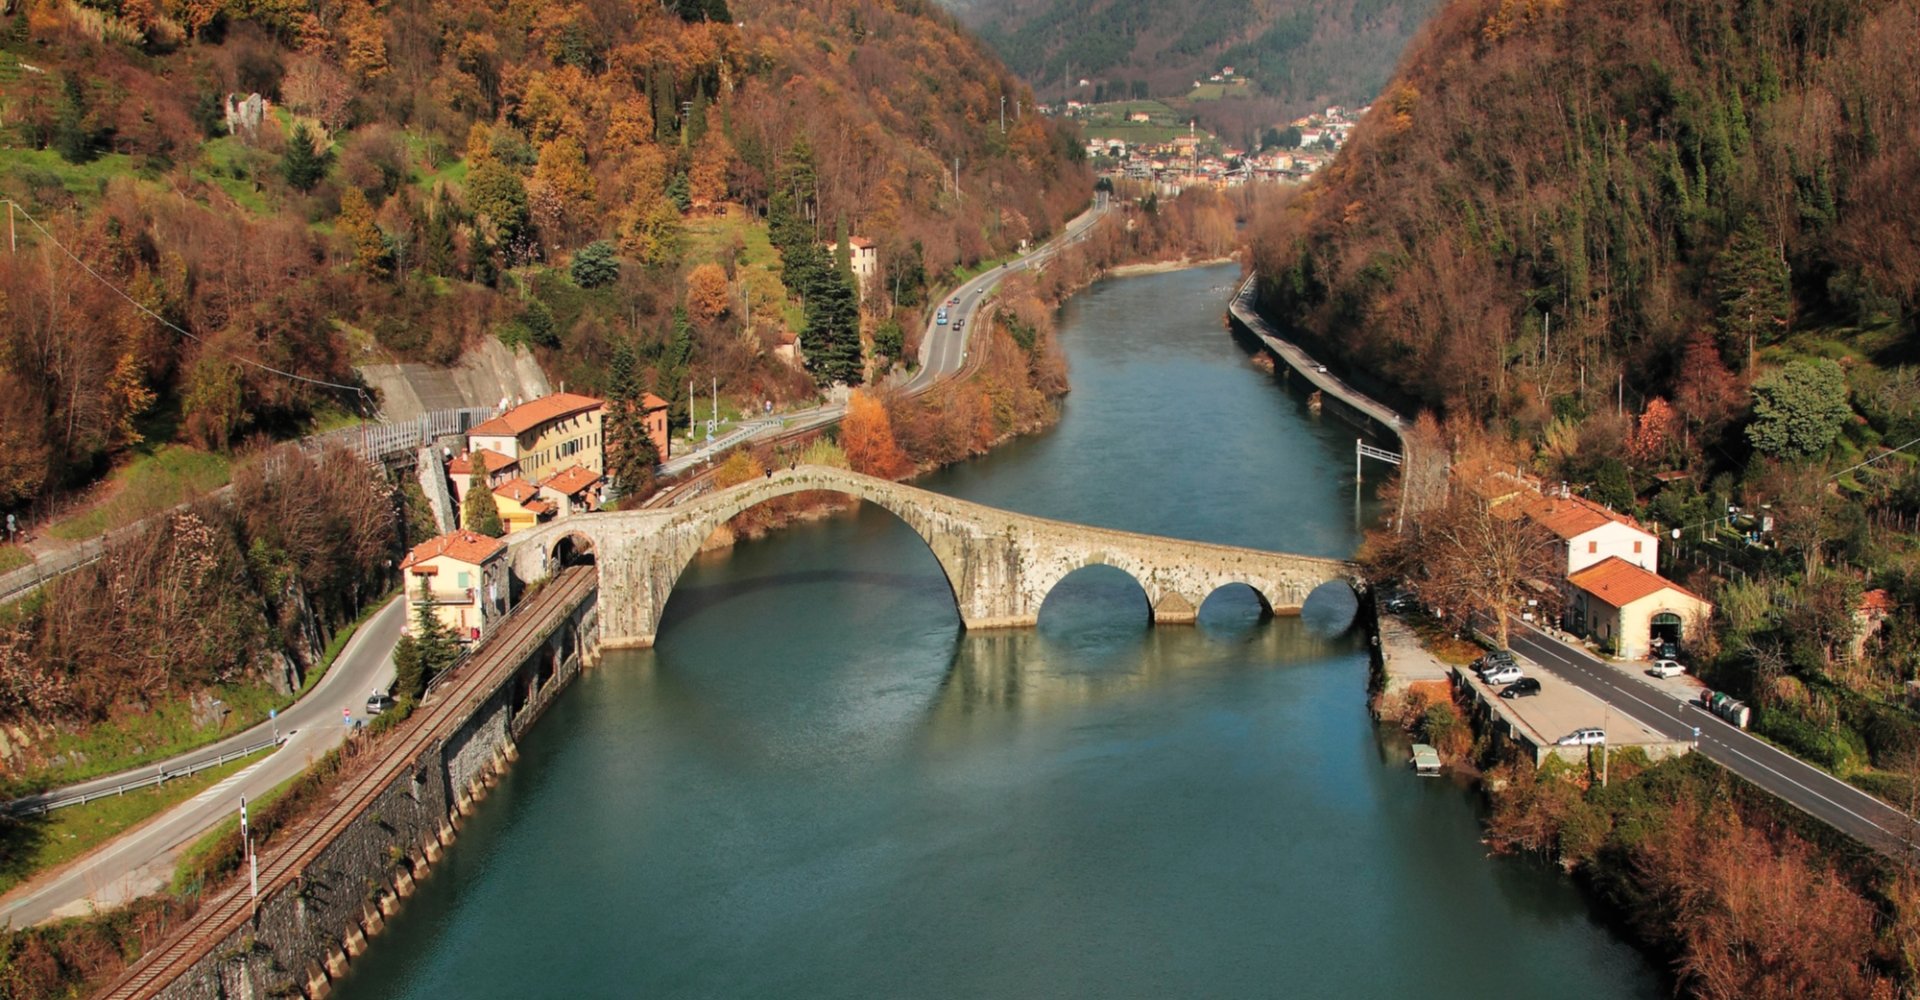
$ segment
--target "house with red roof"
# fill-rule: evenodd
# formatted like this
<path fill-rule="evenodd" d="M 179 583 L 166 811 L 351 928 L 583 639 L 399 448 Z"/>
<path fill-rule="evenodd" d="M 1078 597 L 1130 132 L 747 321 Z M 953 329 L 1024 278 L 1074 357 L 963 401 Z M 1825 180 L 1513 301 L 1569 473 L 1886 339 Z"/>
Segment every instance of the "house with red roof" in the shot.
<path fill-rule="evenodd" d="M 517 477 L 494 488 L 493 493 L 501 522 L 507 535 L 530 529 L 555 515 L 557 506 L 541 496 L 540 488 L 525 480 Z"/>
<path fill-rule="evenodd" d="M 464 641 L 478 640 L 490 622 L 504 613 L 508 590 L 507 546 L 502 540 L 460 529 L 423 542 L 409 551 L 400 566 L 407 581 L 407 597 L 414 610 L 426 605 Z M 406 628 L 412 632 L 417 615 L 409 614 Z"/>
<path fill-rule="evenodd" d="M 539 483 L 539 496 L 555 506 L 558 516 L 567 516 L 573 513 L 597 510 L 605 477 L 576 464 Z"/>
<path fill-rule="evenodd" d="M 456 507 L 464 503 L 470 486 L 472 473 L 476 466 L 484 468 L 486 481 L 490 489 L 519 476 L 519 464 L 517 459 L 490 449 L 483 448 L 476 451 L 465 452 L 448 460 L 447 471 L 452 487 Z"/>
<path fill-rule="evenodd" d="M 1565 622 L 1570 630 L 1594 637 L 1618 657 L 1635 660 L 1648 658 L 1659 643 L 1683 644 L 1691 637 L 1705 633 L 1714 605 L 1685 588 L 1615 554 L 1569 575 L 1570 599 Z"/>
<path fill-rule="evenodd" d="M 467 431 L 469 451 L 490 450 L 514 459 L 521 477 L 536 483 L 569 466 L 578 464 L 597 472 L 605 473 L 602 424 L 605 408 L 603 399 L 563 391 L 513 407 Z"/>
<path fill-rule="evenodd" d="M 1523 515 L 1544 527 L 1558 539 L 1566 573 L 1571 575 L 1611 558 L 1619 558 L 1650 573 L 1658 572 L 1658 537 L 1640 526 L 1634 519 L 1586 498 L 1566 494 L 1527 492 L 1513 498 Z"/>

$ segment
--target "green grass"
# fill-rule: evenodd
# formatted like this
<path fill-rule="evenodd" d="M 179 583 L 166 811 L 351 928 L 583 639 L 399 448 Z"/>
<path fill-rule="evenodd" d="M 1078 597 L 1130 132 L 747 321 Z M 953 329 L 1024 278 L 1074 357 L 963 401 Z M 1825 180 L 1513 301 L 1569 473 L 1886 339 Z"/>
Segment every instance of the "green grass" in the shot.
<path fill-rule="evenodd" d="M 727 215 L 688 219 L 684 225 L 686 240 L 686 259 L 692 262 L 723 262 L 736 244 L 740 247 L 737 266 L 746 283 L 754 312 L 764 317 L 777 310 L 787 329 L 797 332 L 804 323 L 803 309 L 790 300 L 781 279 L 779 254 L 771 244 L 767 228 L 745 213 L 733 212 Z"/>
<path fill-rule="evenodd" d="M 1164 143 L 1186 134 L 1186 129 L 1182 126 L 1120 122 L 1107 124 L 1088 124 L 1083 128 L 1087 138 L 1116 139 L 1132 144 L 1153 143 Z"/>
<path fill-rule="evenodd" d="M 82 731 L 57 733 L 43 749 L 49 764 L 29 770 L 0 786 L 0 797 L 11 798 L 141 766 L 187 752 L 243 730 L 267 718 L 268 710 L 284 706 L 286 699 L 265 685 L 237 685 L 216 687 L 212 692 L 229 710 L 219 722 L 204 727 L 193 724 L 191 700 L 183 696 L 156 703 L 145 711 L 135 712 Z"/>
<path fill-rule="evenodd" d="M 138 158 L 123 154 L 107 154 L 83 164 L 69 163 L 52 150 L 0 148 L 0 189 L 18 197 L 26 204 L 34 203 L 33 193 L 55 185 L 74 197 L 84 200 L 97 197 L 109 179 L 118 176 L 134 176 L 138 169 Z"/>
<path fill-rule="evenodd" d="M 178 895 L 195 890 L 198 874 L 208 856 L 221 848 L 225 839 L 233 835 L 239 825 L 238 815 L 229 815 L 180 853 L 171 882 L 172 891 Z M 284 797 L 307 776 L 305 771 L 296 774 L 248 802 L 250 810 L 255 815 L 263 814 L 269 806 Z"/>
<path fill-rule="evenodd" d="M 27 565 L 33 561 L 33 557 L 23 546 L 11 544 L 0 544 L 0 574 Z"/>
<path fill-rule="evenodd" d="M 26 880 L 81 856 L 136 825 L 196 795 L 270 752 L 262 752 L 162 784 L 53 811 L 45 816 L 0 825 L 0 840 L 6 841 L 6 861 L 0 865 L 0 894 Z"/>
<path fill-rule="evenodd" d="M 453 159 L 434 171 L 416 171 L 412 183 L 423 194 L 431 194 L 435 188 L 442 185 L 451 190 L 463 189 L 469 169 L 468 160 L 462 159 Z"/>
<path fill-rule="evenodd" d="M 201 144 L 202 164 L 192 172 L 192 176 L 218 187 L 238 205 L 251 214 L 262 216 L 272 214 L 277 207 L 257 182 L 258 178 L 273 169 L 272 159 L 262 151 L 246 145 L 235 137 L 219 137 Z"/>
<path fill-rule="evenodd" d="M 98 536 L 214 490 L 230 481 L 231 467 L 227 457 L 182 445 L 162 445 L 149 454 L 142 455 L 110 476 L 117 486 L 106 500 L 47 527 L 46 534 L 63 539 L 76 541 Z"/>

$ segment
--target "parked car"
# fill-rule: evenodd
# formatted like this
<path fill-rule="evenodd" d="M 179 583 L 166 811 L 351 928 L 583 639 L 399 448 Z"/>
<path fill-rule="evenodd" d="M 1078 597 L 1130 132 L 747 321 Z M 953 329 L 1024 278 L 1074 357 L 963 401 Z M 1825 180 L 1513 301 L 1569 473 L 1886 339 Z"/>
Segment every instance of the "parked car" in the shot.
<path fill-rule="evenodd" d="M 1494 650 L 1482 656 L 1475 664 L 1475 669 L 1483 675 L 1495 670 L 1518 665 L 1517 661 L 1510 650 Z"/>
<path fill-rule="evenodd" d="M 1646 673 L 1658 678 L 1669 678 L 1685 673 L 1685 668 L 1674 659 L 1662 658 L 1654 661 Z"/>
<path fill-rule="evenodd" d="M 1513 699 L 1538 694 L 1542 688 L 1539 679 L 1528 677 L 1523 677 L 1508 685 L 1499 692 L 1500 697 L 1506 699 Z"/>
<path fill-rule="evenodd" d="M 1606 735 L 1603 729 L 1597 728 L 1583 728 L 1576 730 L 1557 741 L 1558 745 L 1571 746 L 1601 745 L 1606 743 Z"/>
<path fill-rule="evenodd" d="M 377 715 L 395 705 L 395 700 L 387 691 L 375 690 L 367 700 L 366 708 L 369 715 Z"/>
<path fill-rule="evenodd" d="M 1418 603 L 1415 599 L 1407 595 L 1401 594 L 1387 598 L 1381 606 L 1390 613 L 1401 614 L 1417 609 Z"/>
<path fill-rule="evenodd" d="M 1516 665 L 1506 665 L 1484 673 L 1482 677 L 1485 683 L 1496 686 L 1510 684 L 1518 681 L 1524 676 L 1523 671 Z"/>

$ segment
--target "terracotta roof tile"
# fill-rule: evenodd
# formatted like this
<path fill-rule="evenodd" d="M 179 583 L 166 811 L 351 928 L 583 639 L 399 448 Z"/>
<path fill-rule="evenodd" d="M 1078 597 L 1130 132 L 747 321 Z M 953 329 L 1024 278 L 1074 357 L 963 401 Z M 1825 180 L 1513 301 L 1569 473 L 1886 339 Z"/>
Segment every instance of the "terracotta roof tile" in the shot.
<path fill-rule="evenodd" d="M 538 489 L 534 485 L 521 478 L 516 477 L 505 482 L 494 488 L 493 493 L 497 496 L 506 497 L 525 507 L 538 495 Z"/>
<path fill-rule="evenodd" d="M 641 408 L 643 412 L 650 412 L 654 410 L 667 408 L 670 404 L 665 400 L 650 392 L 644 392 L 641 401 Z"/>
<path fill-rule="evenodd" d="M 501 540 L 462 529 L 430 539 L 414 547 L 403 560 L 401 569 L 406 570 L 423 561 L 445 556 L 467 564 L 479 565 L 505 552 L 506 546 Z M 423 567 L 420 573 L 431 573 L 434 567 Z"/>
<path fill-rule="evenodd" d="M 542 424 L 604 406 L 604 401 L 597 398 L 571 393 L 555 393 L 512 408 L 501 414 L 470 429 L 468 435 L 518 435 Z"/>
<path fill-rule="evenodd" d="M 1875 614 L 1885 614 L 1893 610 L 1895 603 L 1886 589 L 1873 589 L 1862 594 L 1859 603 L 1859 610 L 1864 613 Z"/>
<path fill-rule="evenodd" d="M 1515 498 L 1524 505 L 1527 516 L 1563 539 L 1571 539 L 1611 522 L 1623 524 L 1636 530 L 1644 531 L 1633 519 L 1582 497 L 1555 497 L 1533 494 Z"/>
<path fill-rule="evenodd" d="M 582 466 L 574 465 L 551 476 L 539 485 L 544 489 L 551 489 L 566 496 L 574 496 L 589 488 L 601 480 L 601 476 Z"/>
<path fill-rule="evenodd" d="M 488 474 L 495 474 L 507 468 L 517 465 L 517 459 L 495 450 L 483 448 L 470 453 L 457 456 L 448 461 L 448 473 L 452 476 L 470 476 L 472 471 L 472 458 L 477 457 L 483 461 Z"/>
<path fill-rule="evenodd" d="M 1664 590 L 1672 590 L 1698 601 L 1705 601 L 1683 587 L 1616 556 L 1611 557 L 1569 576 L 1569 582 L 1613 607 L 1618 608 Z"/>

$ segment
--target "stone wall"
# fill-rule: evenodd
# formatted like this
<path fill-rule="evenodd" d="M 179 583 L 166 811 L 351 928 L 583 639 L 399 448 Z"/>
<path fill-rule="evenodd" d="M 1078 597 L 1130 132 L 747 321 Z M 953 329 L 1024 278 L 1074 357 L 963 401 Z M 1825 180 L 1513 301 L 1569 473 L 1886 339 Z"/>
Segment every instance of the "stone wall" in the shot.
<path fill-rule="evenodd" d="M 292 885 L 262 898 L 256 916 L 157 995 L 170 1000 L 222 1000 L 276 996 L 322 997 L 437 863 L 463 823 L 517 755 L 516 741 L 596 654 L 598 625 L 597 592 L 573 611 L 574 640 L 561 628 L 527 661 L 502 679 L 447 736 L 429 745 L 391 780 L 370 807 L 348 822 Z"/>

